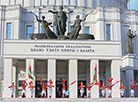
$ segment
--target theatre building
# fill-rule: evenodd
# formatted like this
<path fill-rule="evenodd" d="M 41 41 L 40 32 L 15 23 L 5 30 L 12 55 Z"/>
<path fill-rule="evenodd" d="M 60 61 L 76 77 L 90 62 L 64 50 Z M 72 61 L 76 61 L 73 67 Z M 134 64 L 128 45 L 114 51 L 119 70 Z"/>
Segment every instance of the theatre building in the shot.
<path fill-rule="evenodd" d="M 54 85 L 52 97 L 55 98 L 59 98 L 62 96 L 56 94 L 58 91 L 62 93 L 62 85 L 61 81 L 66 79 L 66 85 L 76 80 L 76 84 L 68 86 L 68 90 L 70 91 L 70 98 L 79 98 L 80 95 L 78 87 L 82 81 L 86 87 L 88 84 L 93 82 L 93 71 L 96 65 L 97 67 L 97 79 L 100 83 L 105 82 L 106 87 L 108 84 L 108 78 L 113 78 L 112 84 L 113 83 L 121 79 L 124 83 L 124 86 L 126 86 L 125 97 L 129 97 L 131 89 L 130 88 L 130 83 L 129 79 L 132 78 L 132 82 L 138 80 L 138 37 L 136 36 L 133 40 L 133 49 L 134 53 L 127 53 L 127 34 L 129 29 L 133 30 L 133 34 L 138 34 L 138 12 L 136 11 L 129 10 L 129 0 L 0 0 L 0 67 L 0 97 L 11 97 L 11 91 L 8 87 L 13 81 L 17 86 L 15 92 L 15 97 L 20 97 L 22 88 L 21 86 L 23 81 L 26 79 L 29 81 L 27 70 L 30 64 L 34 78 L 34 85 L 36 86 L 34 94 L 36 98 L 40 97 L 41 90 L 40 83 L 40 78 L 42 77 L 44 83 L 48 82 L 51 78 L 53 81 L 53 85 Z M 41 24 L 37 22 L 34 15 L 30 13 L 30 11 L 34 12 L 40 19 L 44 15 L 47 22 L 53 22 L 55 16 L 47 11 L 52 10 L 57 11 L 60 5 L 64 5 L 64 11 L 74 10 L 74 12 L 67 15 L 68 19 L 67 22 L 66 33 L 71 32 L 73 28 L 72 26 L 77 15 L 81 15 L 80 16 L 82 20 L 86 14 L 93 11 L 86 19 L 81 25 L 81 29 L 80 33 L 92 34 L 96 38 L 93 40 L 73 40 L 65 39 L 67 40 L 49 39 L 29 39 L 30 33 L 44 33 Z M 120 98 L 120 82 L 112 88 L 112 98 Z M 101 91 L 98 86 L 95 85 L 91 90 L 92 94 L 92 98 L 101 98 Z M 26 94 L 27 98 L 30 98 L 30 90 L 26 87 Z M 138 97 L 138 86 L 135 89 L 135 96 Z M 53 27 L 49 28 L 56 33 L 56 29 L 53 23 Z M 87 88 L 85 91 L 84 97 L 87 97 Z"/>

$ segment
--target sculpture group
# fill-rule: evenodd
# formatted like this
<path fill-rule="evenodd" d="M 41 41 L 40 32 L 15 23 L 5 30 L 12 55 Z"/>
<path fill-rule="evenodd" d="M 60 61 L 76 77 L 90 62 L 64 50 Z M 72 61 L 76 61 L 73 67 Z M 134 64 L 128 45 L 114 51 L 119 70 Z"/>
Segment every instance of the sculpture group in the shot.
<path fill-rule="evenodd" d="M 30 13 L 34 14 L 36 18 L 36 20 L 40 23 L 41 23 L 44 33 L 45 37 L 40 37 L 41 39 L 45 38 L 50 39 L 94 39 L 94 36 L 90 34 L 79 34 L 79 33 L 81 29 L 81 22 L 86 20 L 86 18 L 91 12 L 85 15 L 84 19 L 80 19 L 80 15 L 78 15 L 77 14 L 76 19 L 73 26 L 73 31 L 67 34 L 67 36 L 65 36 L 66 28 L 67 18 L 67 14 L 73 13 L 75 11 L 72 11 L 72 10 L 68 12 L 64 11 L 63 10 L 63 6 L 60 6 L 59 9 L 59 11 L 56 11 L 48 10 L 49 13 L 57 14 L 55 15 L 54 24 L 56 28 L 57 34 L 57 35 L 52 31 L 51 30 L 49 27 L 52 23 L 53 22 L 49 22 L 49 23 L 45 20 L 45 16 L 42 16 L 42 20 L 39 20 L 37 15 L 33 13 L 30 10 Z M 41 34 L 38 34 L 38 36 L 41 36 Z M 32 35 L 31 38 L 32 39 L 33 39 Z"/>

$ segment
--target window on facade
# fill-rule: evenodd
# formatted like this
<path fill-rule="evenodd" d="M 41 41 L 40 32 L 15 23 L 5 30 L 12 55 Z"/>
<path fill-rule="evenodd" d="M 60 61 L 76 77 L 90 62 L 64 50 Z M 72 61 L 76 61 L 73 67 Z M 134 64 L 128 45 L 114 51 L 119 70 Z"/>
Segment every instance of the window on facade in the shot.
<path fill-rule="evenodd" d="M 111 28 L 110 30 L 111 26 L 110 24 L 106 24 L 106 40 L 109 41 L 111 40 Z"/>
<path fill-rule="evenodd" d="M 32 25 L 28 25 L 27 28 L 27 39 L 29 39 L 30 35 L 32 32 Z"/>
<path fill-rule="evenodd" d="M 7 39 L 11 39 L 11 28 L 12 24 L 11 23 L 7 23 L 7 32 L 6 37 Z"/>
<path fill-rule="evenodd" d="M 87 8 L 88 4 L 88 1 L 86 0 L 85 1 L 85 5 Z"/>
<path fill-rule="evenodd" d="M 44 33 L 43 27 L 41 25 L 41 33 Z"/>
<path fill-rule="evenodd" d="M 73 30 L 73 26 L 70 26 L 70 32 L 74 31 Z"/>
<path fill-rule="evenodd" d="M 85 34 L 90 34 L 90 27 L 86 26 L 88 27 L 85 27 Z"/>

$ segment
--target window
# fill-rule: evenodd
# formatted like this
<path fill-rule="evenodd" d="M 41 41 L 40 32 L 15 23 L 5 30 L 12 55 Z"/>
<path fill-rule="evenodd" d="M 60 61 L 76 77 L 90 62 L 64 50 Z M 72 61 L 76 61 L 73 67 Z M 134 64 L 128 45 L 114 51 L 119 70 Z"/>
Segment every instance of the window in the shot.
<path fill-rule="evenodd" d="M 73 30 L 73 26 L 70 26 L 70 32 L 74 31 Z"/>
<path fill-rule="evenodd" d="M 85 34 L 90 34 L 90 27 L 85 27 Z"/>
<path fill-rule="evenodd" d="M 28 25 L 27 28 L 27 38 L 28 40 L 31 32 L 32 34 L 32 25 Z"/>
<path fill-rule="evenodd" d="M 41 25 L 41 33 L 44 33 L 43 27 Z"/>
<path fill-rule="evenodd" d="M 106 24 L 106 40 L 109 41 L 111 40 L 111 34 L 110 27 L 111 25 L 110 24 Z"/>
<path fill-rule="evenodd" d="M 7 39 L 11 39 L 11 28 L 12 24 L 11 23 L 7 23 L 7 30 L 6 37 Z"/>
<path fill-rule="evenodd" d="M 20 80 L 18 86 L 18 87 L 22 87 L 22 83 L 25 82 Z"/>
<path fill-rule="evenodd" d="M 85 1 L 85 5 L 87 8 L 88 4 L 88 1 L 86 0 Z"/>

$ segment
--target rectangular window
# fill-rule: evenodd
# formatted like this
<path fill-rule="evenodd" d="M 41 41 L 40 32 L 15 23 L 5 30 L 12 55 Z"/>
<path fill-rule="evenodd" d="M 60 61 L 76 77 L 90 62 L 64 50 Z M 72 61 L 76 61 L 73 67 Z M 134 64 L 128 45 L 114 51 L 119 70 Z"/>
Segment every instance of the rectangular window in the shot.
<path fill-rule="evenodd" d="M 70 26 L 70 32 L 74 31 L 73 30 L 73 26 Z"/>
<path fill-rule="evenodd" d="M 41 25 L 41 33 L 44 33 L 43 27 Z"/>
<path fill-rule="evenodd" d="M 88 7 L 88 2 L 89 1 L 85 0 L 85 6 Z"/>
<path fill-rule="evenodd" d="M 27 39 L 29 39 L 30 35 L 32 32 L 32 25 L 28 25 L 27 28 Z"/>
<path fill-rule="evenodd" d="M 110 29 L 111 25 L 110 24 L 106 24 L 106 40 L 109 41 L 111 40 L 111 30 Z"/>
<path fill-rule="evenodd" d="M 90 27 L 86 26 L 85 29 L 85 34 L 90 34 Z"/>
<path fill-rule="evenodd" d="M 11 23 L 7 23 L 7 30 L 6 37 L 7 39 L 11 39 L 11 28 L 12 24 Z"/>

